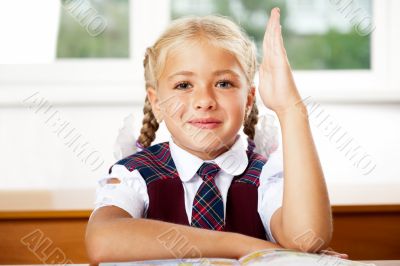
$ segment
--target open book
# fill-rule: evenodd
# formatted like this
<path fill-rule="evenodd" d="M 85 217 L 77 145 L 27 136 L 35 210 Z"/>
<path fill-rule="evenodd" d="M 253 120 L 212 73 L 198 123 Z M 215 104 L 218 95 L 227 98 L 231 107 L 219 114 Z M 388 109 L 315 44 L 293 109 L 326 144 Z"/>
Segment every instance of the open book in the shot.
<path fill-rule="evenodd" d="M 122 266 L 151 265 L 174 266 L 197 266 L 216 265 L 220 266 L 239 265 L 256 266 L 271 265 L 288 266 L 286 265 L 307 266 L 317 265 L 332 266 L 358 266 L 375 265 L 373 264 L 368 264 L 360 262 L 343 259 L 334 256 L 314 254 L 294 251 L 286 249 L 266 249 L 264 250 L 256 251 L 242 257 L 238 260 L 219 258 L 207 258 L 185 259 L 150 260 L 144 261 L 110 263 L 100 263 L 100 266 Z"/>

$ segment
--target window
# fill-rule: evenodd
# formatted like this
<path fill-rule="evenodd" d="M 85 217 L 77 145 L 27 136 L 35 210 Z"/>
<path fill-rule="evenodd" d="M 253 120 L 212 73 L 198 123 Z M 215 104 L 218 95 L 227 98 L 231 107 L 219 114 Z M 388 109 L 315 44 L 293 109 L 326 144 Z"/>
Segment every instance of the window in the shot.
<path fill-rule="evenodd" d="M 14 0 L 0 2 L 0 30 L 3 34 L 0 54 L 0 84 L 0 99 L 4 102 L 16 102 L 19 90 L 14 89 L 38 87 L 49 92 L 55 102 L 71 103 L 80 102 L 125 102 L 141 104 L 144 97 L 142 60 L 146 47 L 153 43 L 171 19 L 190 14 L 203 14 L 218 13 L 228 16 L 240 23 L 260 47 L 269 11 L 273 6 L 279 6 L 282 11 L 285 43 L 298 87 L 305 97 L 311 96 L 320 101 L 384 101 L 400 99 L 399 77 L 394 70 L 400 58 L 394 44 L 399 43 L 396 33 L 400 20 L 396 15 L 400 7 L 398 1 L 356 0 L 330 1 L 306 0 L 276 0 L 272 1 L 250 0 L 201 0 L 162 0 L 66 0 L 62 2 L 51 0 L 32 1 L 28 0 Z M 95 20 L 89 26 L 78 19 L 91 12 L 107 20 L 106 30 L 101 31 L 101 20 Z M 74 17 L 68 5 L 84 1 L 93 8 Z M 102 34 L 88 33 L 86 27 L 99 30 Z M 33 65 L 23 65 L 19 63 L 42 63 Z M 24 9 L 20 8 L 21 4 L 25 5 Z"/>
<path fill-rule="evenodd" d="M 205 15 L 215 13 L 230 17 L 241 25 L 256 43 L 260 54 L 262 50 L 262 42 L 269 13 L 267 11 L 278 5 L 281 10 L 281 22 L 283 26 L 283 35 L 289 59 L 293 68 L 300 70 L 345 69 L 370 69 L 370 43 L 371 17 L 372 0 L 361 0 L 356 2 L 340 1 L 336 4 L 331 1 L 305 0 L 253 1 L 242 0 L 220 1 L 172 0 L 171 16 L 175 18 L 190 14 Z"/>
<path fill-rule="evenodd" d="M 129 58 L 129 0 L 102 0 L 92 1 L 70 0 L 61 0 L 61 11 L 57 42 L 57 58 Z"/>

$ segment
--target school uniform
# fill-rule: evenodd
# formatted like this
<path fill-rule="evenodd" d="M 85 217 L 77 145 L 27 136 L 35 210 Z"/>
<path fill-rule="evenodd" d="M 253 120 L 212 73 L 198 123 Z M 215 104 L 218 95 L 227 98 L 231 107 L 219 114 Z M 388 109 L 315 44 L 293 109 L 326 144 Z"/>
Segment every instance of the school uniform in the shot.
<path fill-rule="evenodd" d="M 105 206 L 116 206 L 126 211 L 134 218 L 148 218 L 185 225 L 194 224 L 192 218 L 195 196 L 204 181 L 197 173 L 204 163 L 214 163 L 219 169 L 215 175 L 214 180 L 222 198 L 223 206 L 223 231 L 235 232 L 275 242 L 270 229 L 270 221 L 273 214 L 282 204 L 283 188 L 283 174 L 282 157 L 279 151 L 270 154 L 268 158 L 254 152 L 254 142 L 239 134 L 234 144 L 230 149 L 213 160 L 204 161 L 176 145 L 171 136 L 169 141 L 153 145 L 121 160 L 111 166 L 108 173 L 100 179 L 96 194 L 95 209 Z M 117 184 L 106 184 L 108 178 L 118 178 L 121 182 Z"/>

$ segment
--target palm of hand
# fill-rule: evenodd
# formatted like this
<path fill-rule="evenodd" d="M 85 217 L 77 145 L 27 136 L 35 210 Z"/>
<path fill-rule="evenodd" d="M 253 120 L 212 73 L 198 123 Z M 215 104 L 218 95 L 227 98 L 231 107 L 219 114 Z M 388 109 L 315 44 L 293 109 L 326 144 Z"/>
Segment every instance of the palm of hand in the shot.
<path fill-rule="evenodd" d="M 270 18 L 268 22 L 263 42 L 263 58 L 259 68 L 259 92 L 264 105 L 278 114 L 284 111 L 302 100 L 297 90 L 284 46 L 281 31 L 281 26 L 279 20 L 280 18 L 279 9 L 275 7 L 271 12 Z"/>

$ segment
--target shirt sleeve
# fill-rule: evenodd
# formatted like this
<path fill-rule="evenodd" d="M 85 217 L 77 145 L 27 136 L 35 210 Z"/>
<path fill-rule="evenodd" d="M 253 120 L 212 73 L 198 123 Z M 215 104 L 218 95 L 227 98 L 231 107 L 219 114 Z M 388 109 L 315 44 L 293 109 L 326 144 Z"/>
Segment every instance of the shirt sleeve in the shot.
<path fill-rule="evenodd" d="M 103 176 L 98 181 L 96 192 L 95 210 L 101 207 L 108 206 L 116 206 L 126 211 L 134 218 L 141 218 L 145 216 L 148 208 L 149 200 L 146 183 L 140 174 L 137 170 L 129 171 L 125 166 L 116 164 L 112 166 L 110 173 Z M 118 183 L 107 183 L 107 181 L 114 178 L 118 179 Z"/>
<path fill-rule="evenodd" d="M 274 238 L 271 231 L 270 224 L 272 216 L 278 208 L 282 207 L 283 191 L 283 164 L 282 151 L 278 150 L 271 154 L 268 160 L 265 165 L 264 165 L 260 175 L 260 184 L 258 188 L 258 212 L 260 216 L 262 222 L 267 233 L 268 238 L 273 242 L 277 242 Z"/>

